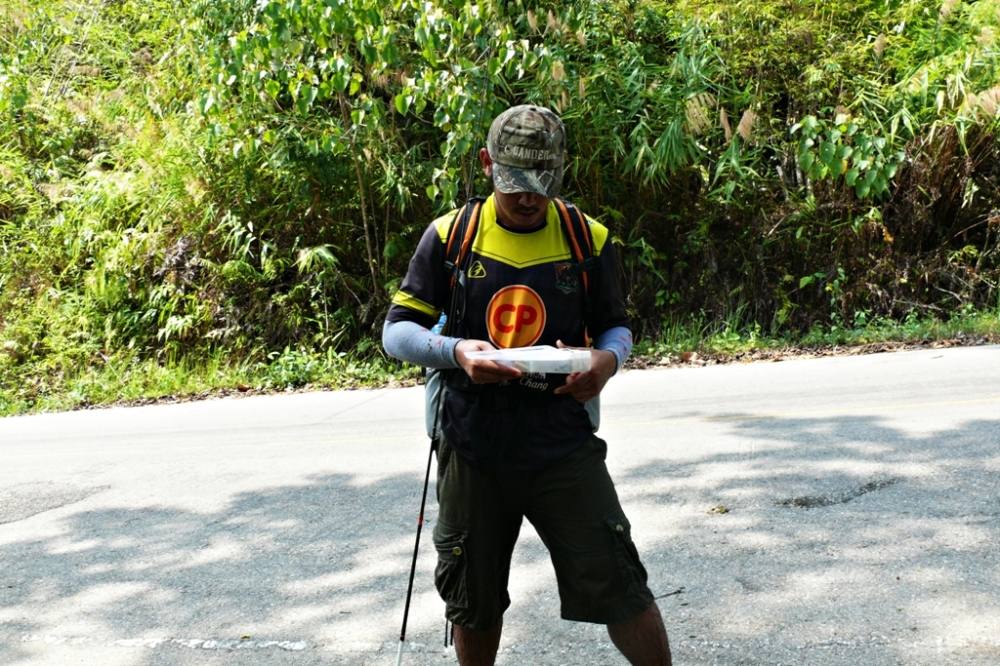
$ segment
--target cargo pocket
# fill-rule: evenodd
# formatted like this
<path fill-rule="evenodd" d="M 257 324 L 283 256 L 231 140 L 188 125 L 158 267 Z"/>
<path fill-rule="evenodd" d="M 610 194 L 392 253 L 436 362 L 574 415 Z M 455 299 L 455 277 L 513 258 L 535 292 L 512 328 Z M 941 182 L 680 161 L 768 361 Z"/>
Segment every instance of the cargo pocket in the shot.
<path fill-rule="evenodd" d="M 465 609 L 469 608 L 469 591 L 468 578 L 469 572 L 465 533 L 448 533 L 439 538 L 435 537 L 435 546 L 438 552 L 438 561 L 435 571 L 435 585 L 441 597 L 449 607 Z"/>
<path fill-rule="evenodd" d="M 631 526 L 625 516 L 607 519 L 606 523 L 612 533 L 615 546 L 615 552 L 624 589 L 630 592 L 644 589 L 648 579 L 648 574 L 641 562 L 636 548 L 631 537 Z"/>

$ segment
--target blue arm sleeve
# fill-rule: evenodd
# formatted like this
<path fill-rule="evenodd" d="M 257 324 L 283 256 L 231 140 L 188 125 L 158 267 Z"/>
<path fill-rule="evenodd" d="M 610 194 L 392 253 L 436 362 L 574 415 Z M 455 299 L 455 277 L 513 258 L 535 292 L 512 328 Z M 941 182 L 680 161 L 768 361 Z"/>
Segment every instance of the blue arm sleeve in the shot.
<path fill-rule="evenodd" d="M 594 348 L 612 352 L 617 360 L 616 372 L 620 369 L 629 355 L 632 347 L 632 335 L 629 328 L 622 326 L 615 326 L 604 331 L 594 339 Z"/>
<path fill-rule="evenodd" d="M 442 369 L 459 367 L 455 357 L 455 348 L 460 339 L 436 334 L 421 325 L 411 321 L 387 322 L 383 326 L 382 341 L 384 349 L 390 356 L 425 367 Z"/>

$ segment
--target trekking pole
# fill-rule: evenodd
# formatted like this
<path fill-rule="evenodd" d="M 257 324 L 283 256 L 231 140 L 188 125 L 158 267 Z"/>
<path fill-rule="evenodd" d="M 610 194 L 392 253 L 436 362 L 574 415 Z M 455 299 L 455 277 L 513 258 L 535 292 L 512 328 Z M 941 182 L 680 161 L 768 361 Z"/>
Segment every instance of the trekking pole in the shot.
<path fill-rule="evenodd" d="M 396 666 L 400 666 L 405 639 L 406 630 L 415 574 L 421 532 L 424 521 L 424 514 L 429 482 L 431 464 L 435 448 L 436 440 L 432 439 L 427 464 L 419 513 L 417 524 L 417 529 L 407 591 L 399 644 L 397 654 Z M 436 432 L 436 422 L 434 431 Z"/>
<path fill-rule="evenodd" d="M 437 449 L 440 436 L 438 430 L 440 422 L 442 396 L 444 392 L 444 379 L 441 378 L 442 385 L 435 399 L 433 426 L 431 430 L 431 440 L 423 487 L 414 548 L 408 584 L 399 644 L 397 654 L 396 666 L 400 666 L 404 644 L 409 611 L 411 600 L 421 533 L 424 520 L 424 515 L 429 482 L 431 465 L 434 453 Z M 448 334 L 452 331 L 456 320 L 457 302 L 456 290 L 453 290 L 448 315 L 440 318 L 436 327 L 432 329 L 435 333 Z M 456 266 L 456 274 L 459 284 L 463 284 L 461 268 Z M 446 632 L 448 623 L 446 618 Z"/>

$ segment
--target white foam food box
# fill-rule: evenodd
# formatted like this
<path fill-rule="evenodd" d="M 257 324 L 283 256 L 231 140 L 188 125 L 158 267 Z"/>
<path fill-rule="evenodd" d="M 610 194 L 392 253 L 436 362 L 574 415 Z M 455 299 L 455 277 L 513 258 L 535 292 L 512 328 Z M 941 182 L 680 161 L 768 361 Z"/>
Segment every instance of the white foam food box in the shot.
<path fill-rule="evenodd" d="M 568 374 L 575 372 L 585 372 L 591 368 L 591 352 L 587 349 L 561 348 L 545 345 L 538 346 L 471 352 L 465 354 L 470 358 L 491 360 L 517 369 L 523 372 L 538 373 Z"/>

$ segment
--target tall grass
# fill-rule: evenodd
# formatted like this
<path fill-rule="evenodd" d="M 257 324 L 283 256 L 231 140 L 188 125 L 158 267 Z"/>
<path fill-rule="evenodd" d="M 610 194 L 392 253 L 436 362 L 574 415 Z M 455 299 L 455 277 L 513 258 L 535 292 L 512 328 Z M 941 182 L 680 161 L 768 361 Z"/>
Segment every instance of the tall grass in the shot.
<path fill-rule="evenodd" d="M 94 402 L 101 396 L 200 390 L 195 386 L 333 384 L 340 375 L 361 381 L 388 368 L 374 343 L 386 304 L 428 219 L 486 185 L 474 160 L 492 115 L 511 103 L 529 101 L 556 107 L 566 119 L 574 158 L 564 190 L 609 226 L 622 256 L 630 311 L 641 338 L 660 339 L 679 321 L 694 335 L 725 341 L 802 335 L 865 321 L 905 321 L 909 312 L 947 322 L 962 308 L 994 308 L 1000 296 L 1000 151 L 998 137 L 1000 1 L 809 3 L 792 0 L 468 3 L 455 1 L 326 3 L 320 0 L 89 2 L 11 0 L 0 6 L 0 395 L 9 409 Z"/>

